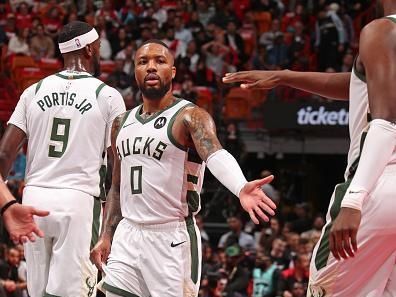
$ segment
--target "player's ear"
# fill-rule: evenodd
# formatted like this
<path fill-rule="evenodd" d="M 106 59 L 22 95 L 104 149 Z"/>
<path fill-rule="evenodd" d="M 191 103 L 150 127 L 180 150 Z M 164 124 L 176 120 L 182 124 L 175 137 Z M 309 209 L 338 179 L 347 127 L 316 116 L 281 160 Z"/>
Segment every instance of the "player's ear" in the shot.
<path fill-rule="evenodd" d="M 85 48 L 84 48 L 86 56 L 88 57 L 92 57 L 94 54 L 93 44 L 88 44 L 88 46 L 87 44 Z"/>
<path fill-rule="evenodd" d="M 172 66 L 172 79 L 174 79 L 176 74 L 176 67 L 174 66 Z"/>

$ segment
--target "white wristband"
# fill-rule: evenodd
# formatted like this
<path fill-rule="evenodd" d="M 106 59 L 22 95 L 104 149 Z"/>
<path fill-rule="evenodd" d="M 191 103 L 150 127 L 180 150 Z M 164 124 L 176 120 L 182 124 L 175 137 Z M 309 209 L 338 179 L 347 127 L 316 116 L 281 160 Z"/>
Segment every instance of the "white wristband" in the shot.
<path fill-rule="evenodd" d="M 361 211 L 364 202 L 366 197 L 368 196 L 368 191 L 362 188 L 355 188 L 349 187 L 346 194 L 345 194 L 344 198 L 341 203 L 341 207 L 353 208 L 354 209 Z"/>
<path fill-rule="evenodd" d="M 239 197 L 240 192 L 247 182 L 247 181 L 239 165 L 236 160 L 229 152 L 223 149 L 217 151 L 209 156 L 206 162 L 208 168 L 215 177 L 228 189 L 235 195 Z"/>

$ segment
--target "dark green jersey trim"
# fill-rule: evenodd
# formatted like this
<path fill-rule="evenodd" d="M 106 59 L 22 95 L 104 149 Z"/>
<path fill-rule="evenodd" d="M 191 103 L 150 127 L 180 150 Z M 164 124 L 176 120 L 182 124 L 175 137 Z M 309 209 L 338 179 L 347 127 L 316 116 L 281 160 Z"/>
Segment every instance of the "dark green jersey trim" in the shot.
<path fill-rule="evenodd" d="M 69 80 L 74 79 L 91 78 L 94 76 L 90 75 L 65 75 L 58 73 L 55 74 L 55 75 L 61 78 Z"/>
<path fill-rule="evenodd" d="M 195 191 L 189 191 L 188 189 L 186 196 L 188 207 L 189 213 L 193 213 L 197 211 L 198 211 L 199 207 L 200 197 L 199 193 Z"/>
<path fill-rule="evenodd" d="M 136 118 L 140 123 L 145 124 L 151 121 L 156 118 L 165 111 L 171 108 L 181 101 L 180 99 L 175 99 L 175 101 L 167 107 L 151 117 L 145 119 L 141 117 L 142 107 L 143 109 L 143 104 L 142 104 L 137 108 L 136 117 Z"/>
<path fill-rule="evenodd" d="M 189 148 L 188 153 L 187 161 L 198 164 L 202 164 L 203 161 L 196 151 L 192 149 L 190 149 Z"/>
<path fill-rule="evenodd" d="M 139 297 L 139 296 L 124 290 L 110 285 L 105 282 L 103 285 L 103 288 L 108 291 L 117 295 L 124 297 Z"/>
<path fill-rule="evenodd" d="M 354 62 L 353 65 L 353 70 L 355 74 L 362 82 L 366 83 L 367 81 L 366 82 L 366 78 L 365 74 L 359 72 L 357 69 L 356 65 L 357 61 L 357 57 L 356 57 Z"/>
<path fill-rule="evenodd" d="M 198 185 L 198 177 L 193 175 L 187 174 L 187 182 L 190 182 L 196 185 L 197 183 Z"/>
<path fill-rule="evenodd" d="M 105 83 L 101 83 L 103 84 L 100 84 L 96 90 L 96 98 L 98 98 L 100 92 L 103 88 L 103 87 L 107 85 Z"/>
<path fill-rule="evenodd" d="M 330 254 L 329 239 L 330 232 L 333 223 L 340 211 L 341 203 L 357 169 L 359 162 L 360 158 L 360 154 L 356 160 L 355 160 L 348 170 L 348 176 L 347 180 L 343 183 L 337 185 L 335 189 L 334 198 L 333 203 L 330 208 L 330 215 L 331 219 L 330 223 L 326 226 L 325 230 L 321 239 L 319 245 L 315 258 L 315 265 L 317 270 L 319 270 L 327 265 L 328 258 Z M 364 132 L 361 136 L 360 148 L 360 152 L 361 153 L 367 133 L 368 132 Z"/>
<path fill-rule="evenodd" d="M 189 215 L 186 219 L 187 230 L 189 237 L 190 242 L 191 264 L 191 279 L 195 285 L 197 282 L 199 278 L 199 267 L 200 261 L 198 251 L 198 242 L 197 235 L 195 229 L 195 225 L 191 215 Z"/>
<path fill-rule="evenodd" d="M 123 126 L 129 115 L 132 110 L 130 110 L 124 113 L 124 117 L 122 119 L 120 123 L 120 125 L 117 132 L 117 137 L 119 133 Z"/>
<path fill-rule="evenodd" d="M 396 23 L 396 19 L 394 17 L 390 17 L 388 16 L 383 18 L 390 20 L 395 23 Z"/>
<path fill-rule="evenodd" d="M 39 90 L 42 84 L 43 80 L 44 79 L 41 80 L 37 83 L 35 91 L 35 96 Z"/>
<path fill-rule="evenodd" d="M 53 295 L 46 292 L 45 292 L 43 296 L 44 297 L 60 297 L 62 296 Z"/>
<path fill-rule="evenodd" d="M 190 103 L 189 103 L 179 109 L 171 118 L 167 128 L 167 133 L 168 137 L 172 144 L 176 146 L 178 148 L 184 151 L 187 151 L 187 147 L 184 146 L 177 141 L 174 137 L 172 133 L 172 129 L 176 118 L 180 113 L 183 110 L 187 107 L 194 106 L 194 104 Z"/>
<path fill-rule="evenodd" d="M 93 214 L 92 227 L 91 242 L 90 249 L 92 249 L 96 244 L 98 242 L 100 225 L 101 203 L 101 200 L 97 198 L 94 198 Z"/>

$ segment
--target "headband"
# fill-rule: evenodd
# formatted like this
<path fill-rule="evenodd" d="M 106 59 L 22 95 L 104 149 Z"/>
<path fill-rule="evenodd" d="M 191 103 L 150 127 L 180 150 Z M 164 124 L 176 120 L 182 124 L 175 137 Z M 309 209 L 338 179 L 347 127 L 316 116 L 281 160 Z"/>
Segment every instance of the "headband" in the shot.
<path fill-rule="evenodd" d="M 61 54 L 66 53 L 78 50 L 85 47 L 87 45 L 92 43 L 97 40 L 99 36 L 96 30 L 93 28 L 92 30 L 84 34 L 75 37 L 70 40 L 67 41 L 62 43 L 59 43 L 59 47 Z"/>

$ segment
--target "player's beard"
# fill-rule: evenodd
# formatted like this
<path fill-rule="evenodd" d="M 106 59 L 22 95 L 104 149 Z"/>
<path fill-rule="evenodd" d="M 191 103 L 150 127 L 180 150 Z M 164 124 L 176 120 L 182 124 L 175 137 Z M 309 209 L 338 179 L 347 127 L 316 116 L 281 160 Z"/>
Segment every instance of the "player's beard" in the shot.
<path fill-rule="evenodd" d="M 159 81 L 160 85 L 157 89 L 157 87 L 147 87 L 144 83 L 141 85 L 139 87 L 144 97 L 148 99 L 149 100 L 161 100 L 170 89 L 171 87 L 171 81 L 165 83 L 161 80 Z"/>
<path fill-rule="evenodd" d="M 377 0 L 375 14 L 376 14 L 376 18 L 378 19 L 384 17 L 384 10 L 381 0 Z"/>
<path fill-rule="evenodd" d="M 99 58 L 95 58 L 93 62 L 93 76 L 98 78 L 101 74 L 100 63 L 100 58 L 98 57 Z"/>

